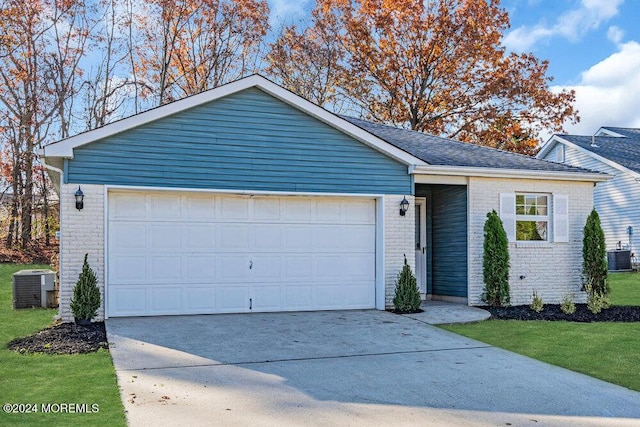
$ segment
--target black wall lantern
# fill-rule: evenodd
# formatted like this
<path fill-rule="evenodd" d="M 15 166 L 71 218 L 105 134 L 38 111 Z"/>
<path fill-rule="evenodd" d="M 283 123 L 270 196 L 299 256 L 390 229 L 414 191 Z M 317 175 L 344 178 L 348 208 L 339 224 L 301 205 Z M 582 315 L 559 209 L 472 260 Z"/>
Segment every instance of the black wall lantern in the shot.
<path fill-rule="evenodd" d="M 75 205 L 76 209 L 81 210 L 83 209 L 83 204 L 84 194 L 79 186 L 77 191 L 75 193 Z"/>
<path fill-rule="evenodd" d="M 409 207 L 409 201 L 405 198 L 407 197 L 403 197 L 403 199 L 400 203 L 400 216 L 405 216 L 406 213 Z"/>

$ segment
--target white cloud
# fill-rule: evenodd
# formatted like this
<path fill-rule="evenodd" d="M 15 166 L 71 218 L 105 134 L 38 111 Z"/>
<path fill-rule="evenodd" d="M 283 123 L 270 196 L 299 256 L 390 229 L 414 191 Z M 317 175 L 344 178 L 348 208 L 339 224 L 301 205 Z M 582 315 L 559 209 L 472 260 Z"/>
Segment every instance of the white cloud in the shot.
<path fill-rule="evenodd" d="M 310 0 L 269 0 L 270 14 L 270 25 L 277 30 L 279 27 L 288 25 L 303 18 L 308 14 L 307 9 L 309 9 Z"/>
<path fill-rule="evenodd" d="M 609 40 L 616 44 L 619 44 L 622 40 L 624 36 L 624 31 L 618 27 L 616 26 L 610 26 L 608 30 L 607 35 L 608 40 Z"/>
<path fill-rule="evenodd" d="M 576 106 L 581 117 L 581 122 L 575 125 L 566 125 L 565 130 L 571 134 L 593 134 L 600 126 L 640 127 L 640 43 L 632 41 L 620 45 L 618 52 L 611 55 L 582 73 L 580 83 L 574 86 L 554 87 L 553 90 L 572 89 L 576 91 Z"/>
<path fill-rule="evenodd" d="M 565 13 L 558 17 L 552 26 L 545 23 L 540 23 L 532 27 L 522 26 L 513 30 L 505 36 L 503 43 L 510 51 L 526 51 L 531 49 L 537 42 L 549 39 L 553 37 L 562 37 L 572 41 L 579 41 L 586 33 L 599 27 L 601 23 L 616 15 L 623 0 L 582 0 L 580 6 Z"/>

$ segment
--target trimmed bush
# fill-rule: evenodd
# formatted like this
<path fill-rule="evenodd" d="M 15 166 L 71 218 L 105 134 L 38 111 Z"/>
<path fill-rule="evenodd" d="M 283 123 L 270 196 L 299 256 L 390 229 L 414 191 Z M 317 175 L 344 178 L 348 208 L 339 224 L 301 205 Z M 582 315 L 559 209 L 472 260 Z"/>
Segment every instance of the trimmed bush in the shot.
<path fill-rule="evenodd" d="M 509 269 L 510 267 L 510 261 L 508 247 L 508 239 L 501 220 L 495 210 L 493 211 L 487 214 L 487 219 L 484 226 L 483 278 L 485 284 L 482 296 L 482 300 L 491 306 L 497 307 L 510 305 Z"/>
<path fill-rule="evenodd" d="M 538 295 L 536 291 L 534 290 L 533 292 L 532 301 L 530 305 L 530 308 L 537 313 L 538 313 L 542 312 L 544 308 L 544 304 L 542 298 Z"/>
<path fill-rule="evenodd" d="M 582 276 L 584 290 L 590 294 L 597 294 L 603 296 L 609 295 L 609 287 L 607 282 L 608 266 L 606 253 L 605 238 L 597 211 L 594 208 L 588 217 L 584 228 L 583 247 L 583 267 Z"/>
<path fill-rule="evenodd" d="M 91 320 L 97 315 L 97 311 L 100 306 L 100 292 L 97 283 L 97 279 L 95 274 L 88 263 L 88 254 L 85 254 L 83 266 L 77 282 L 74 288 L 74 294 L 70 306 L 71 311 L 74 317 L 78 320 Z"/>
<path fill-rule="evenodd" d="M 565 314 L 569 315 L 574 314 L 576 309 L 575 304 L 573 301 L 573 294 L 569 294 L 564 297 L 562 302 L 560 306 L 561 311 Z"/>
<path fill-rule="evenodd" d="M 610 303 L 609 296 L 598 292 L 593 290 L 589 284 L 585 288 L 588 294 L 587 303 L 587 308 L 594 314 L 600 313 L 603 309 L 607 309 L 610 307 Z"/>
<path fill-rule="evenodd" d="M 420 308 L 421 301 L 419 289 L 417 285 L 417 281 L 408 263 L 405 254 L 403 267 L 398 275 L 393 303 L 397 312 L 404 313 L 412 313 L 417 312 Z"/>

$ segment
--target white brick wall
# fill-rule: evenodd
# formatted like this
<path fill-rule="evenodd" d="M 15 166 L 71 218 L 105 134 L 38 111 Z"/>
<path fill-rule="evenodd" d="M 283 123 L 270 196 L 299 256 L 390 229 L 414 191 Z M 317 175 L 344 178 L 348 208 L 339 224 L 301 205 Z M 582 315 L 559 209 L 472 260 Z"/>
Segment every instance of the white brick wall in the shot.
<path fill-rule="evenodd" d="M 84 195 L 84 208 L 80 211 L 75 208 L 75 201 L 74 194 L 78 188 L 78 184 L 62 184 L 60 194 L 61 239 L 60 244 L 60 315 L 63 321 L 74 321 L 69 306 L 75 284 L 81 271 L 85 253 L 89 253 L 88 260 L 89 264 L 96 274 L 101 294 L 102 303 L 95 320 L 104 321 L 104 219 L 104 197 L 105 187 L 101 185 L 80 184 Z"/>
<path fill-rule="evenodd" d="M 542 180 L 517 180 L 482 178 L 469 178 L 469 305 L 482 305 L 481 296 L 483 289 L 483 231 L 486 214 L 494 209 L 499 213 L 500 204 L 499 193 L 520 192 L 533 192 L 569 195 L 569 211 L 570 243 L 550 243 L 540 247 L 526 247 L 522 244 L 509 243 L 511 265 L 510 272 L 511 305 L 530 304 L 534 289 L 545 303 L 560 303 L 565 295 L 573 293 L 575 302 L 586 302 L 586 294 L 581 291 L 582 249 L 583 230 L 587 217 L 593 206 L 593 183 L 585 182 L 552 181 Z M 553 236 L 553 220 L 551 215 L 550 220 L 550 236 Z"/>
<path fill-rule="evenodd" d="M 385 308 L 393 308 L 393 301 L 397 277 L 404 263 L 404 255 L 415 274 L 415 200 L 413 196 L 406 195 L 406 197 L 410 204 L 409 208 L 405 216 L 399 216 L 400 203 L 405 196 L 387 195 L 384 199 L 385 236 Z"/>

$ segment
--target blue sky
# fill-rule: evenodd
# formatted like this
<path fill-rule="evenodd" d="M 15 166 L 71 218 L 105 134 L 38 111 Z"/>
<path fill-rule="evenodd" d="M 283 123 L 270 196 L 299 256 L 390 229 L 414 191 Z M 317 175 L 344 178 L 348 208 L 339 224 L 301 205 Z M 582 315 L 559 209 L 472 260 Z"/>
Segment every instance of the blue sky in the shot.
<path fill-rule="evenodd" d="M 582 120 L 579 124 L 564 127 L 567 133 L 592 135 L 600 126 L 640 127 L 640 0 L 502 0 L 502 6 L 510 13 L 511 27 L 504 37 L 504 43 L 508 50 L 516 52 L 533 52 L 538 58 L 550 60 L 548 75 L 554 77 L 553 83 L 555 91 L 566 88 L 576 90 L 576 104 Z M 312 0 L 269 0 L 272 13 L 272 24 L 303 18 L 316 2 Z"/>

